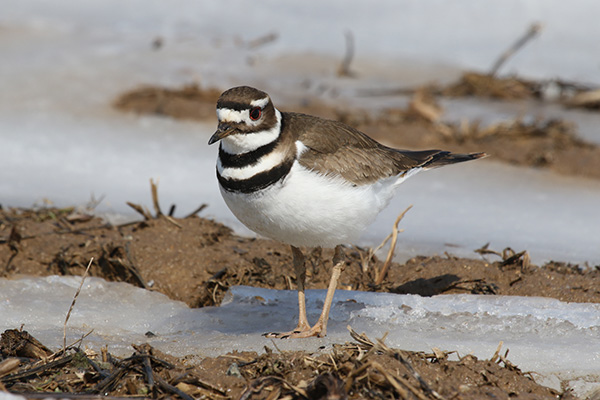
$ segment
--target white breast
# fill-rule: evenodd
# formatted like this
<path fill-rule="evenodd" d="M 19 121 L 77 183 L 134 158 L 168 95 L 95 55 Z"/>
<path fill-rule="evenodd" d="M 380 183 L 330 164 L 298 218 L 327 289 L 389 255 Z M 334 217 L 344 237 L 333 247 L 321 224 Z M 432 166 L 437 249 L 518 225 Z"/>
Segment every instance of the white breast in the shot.
<path fill-rule="evenodd" d="M 389 202 L 396 186 L 409 176 L 393 177 L 368 185 L 355 186 L 339 178 L 327 177 L 308 170 L 295 162 L 289 174 L 283 181 L 253 194 L 234 193 L 221 189 L 222 194 L 228 206 L 237 218 L 250 229 L 266 237 L 296 246 L 325 247 L 333 247 L 337 245 L 355 242 L 363 231 Z"/>

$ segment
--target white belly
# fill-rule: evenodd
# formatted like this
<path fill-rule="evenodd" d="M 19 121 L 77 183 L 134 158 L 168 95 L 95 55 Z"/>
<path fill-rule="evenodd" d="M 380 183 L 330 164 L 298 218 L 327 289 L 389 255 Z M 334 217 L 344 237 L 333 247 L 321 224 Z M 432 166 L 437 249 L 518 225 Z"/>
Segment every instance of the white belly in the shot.
<path fill-rule="evenodd" d="M 266 237 L 296 246 L 323 247 L 333 247 L 337 245 L 355 242 L 363 231 L 387 205 L 393 196 L 394 188 L 407 177 L 394 177 L 369 185 L 353 186 L 340 179 L 321 176 L 307 170 L 296 162 L 285 180 L 254 194 L 233 193 L 220 189 L 226 203 L 235 216 L 250 229 Z"/>

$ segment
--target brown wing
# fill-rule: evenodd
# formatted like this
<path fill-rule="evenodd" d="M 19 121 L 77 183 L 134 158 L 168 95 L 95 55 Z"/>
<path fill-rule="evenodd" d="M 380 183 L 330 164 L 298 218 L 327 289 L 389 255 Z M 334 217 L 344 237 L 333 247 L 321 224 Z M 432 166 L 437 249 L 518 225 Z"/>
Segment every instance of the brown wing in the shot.
<path fill-rule="evenodd" d="M 286 113 L 284 121 L 293 132 L 302 132 L 295 138 L 300 141 L 309 149 L 301 155 L 299 162 L 303 166 L 330 176 L 340 176 L 349 181 L 359 185 L 373 182 L 379 179 L 398 175 L 411 169 L 425 165 L 433 160 L 436 154 L 444 153 L 437 150 L 415 152 L 393 149 L 381 144 L 359 131 L 339 122 L 326 120 L 306 115 L 298 118 L 300 114 Z"/>

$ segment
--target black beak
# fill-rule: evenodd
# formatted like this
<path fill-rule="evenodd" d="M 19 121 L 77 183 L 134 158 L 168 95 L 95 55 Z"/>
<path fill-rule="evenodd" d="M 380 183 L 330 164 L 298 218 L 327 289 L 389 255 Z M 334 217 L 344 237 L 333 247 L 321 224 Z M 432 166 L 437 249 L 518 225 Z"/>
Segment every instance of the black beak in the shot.
<path fill-rule="evenodd" d="M 218 126 L 217 130 L 211 137 L 208 142 L 209 146 L 228 136 L 234 133 L 236 130 L 235 128 L 230 126 L 230 125 L 224 123 L 220 123 Z"/>

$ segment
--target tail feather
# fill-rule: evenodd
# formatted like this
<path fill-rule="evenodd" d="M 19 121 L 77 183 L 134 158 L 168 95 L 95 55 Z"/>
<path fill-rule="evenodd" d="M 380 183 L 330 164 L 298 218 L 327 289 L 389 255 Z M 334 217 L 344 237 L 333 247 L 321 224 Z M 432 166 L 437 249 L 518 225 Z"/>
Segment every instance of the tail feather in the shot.
<path fill-rule="evenodd" d="M 422 166 L 422 168 L 427 169 L 431 169 L 462 162 L 483 158 L 487 156 L 487 154 L 482 152 L 478 153 L 461 154 L 453 153 L 446 151 L 441 151 L 431 156 L 430 160 L 426 161 Z"/>

